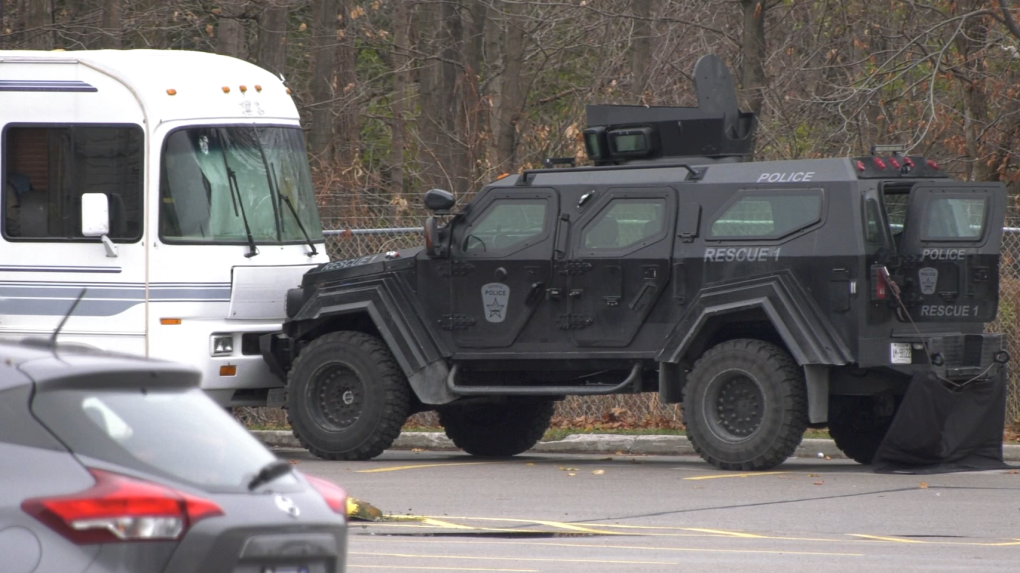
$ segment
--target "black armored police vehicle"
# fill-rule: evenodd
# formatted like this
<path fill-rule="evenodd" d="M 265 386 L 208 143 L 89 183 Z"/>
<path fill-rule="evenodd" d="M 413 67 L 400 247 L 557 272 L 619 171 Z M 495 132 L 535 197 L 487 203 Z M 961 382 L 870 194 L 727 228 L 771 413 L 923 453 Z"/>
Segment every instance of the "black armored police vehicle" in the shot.
<path fill-rule="evenodd" d="M 328 263 L 305 274 L 301 288 L 288 292 L 285 331 L 262 338 L 263 355 L 287 381 L 285 403 L 295 435 L 313 454 L 326 459 L 369 459 L 391 446 L 410 413 L 435 409 L 448 436 L 465 452 L 483 456 L 512 456 L 531 448 L 548 428 L 555 401 L 568 397 L 657 391 L 663 403 L 681 403 L 688 437 L 705 461 L 724 469 L 761 470 L 777 466 L 794 452 L 808 426 L 828 427 L 838 446 L 852 459 L 870 463 L 902 403 L 912 376 L 924 372 L 949 385 L 1001 377 L 1000 335 L 983 332 L 997 312 L 1000 244 L 1006 197 L 1002 184 L 951 181 L 933 160 L 878 146 L 865 157 L 751 162 L 754 116 L 739 111 L 730 73 L 717 57 L 705 56 L 695 69 L 699 107 L 590 106 L 584 136 L 591 167 L 556 167 L 526 171 L 489 184 L 455 214 L 454 196 L 438 189 L 425 193 L 424 204 L 434 214 L 426 221 L 423 247 Z"/>

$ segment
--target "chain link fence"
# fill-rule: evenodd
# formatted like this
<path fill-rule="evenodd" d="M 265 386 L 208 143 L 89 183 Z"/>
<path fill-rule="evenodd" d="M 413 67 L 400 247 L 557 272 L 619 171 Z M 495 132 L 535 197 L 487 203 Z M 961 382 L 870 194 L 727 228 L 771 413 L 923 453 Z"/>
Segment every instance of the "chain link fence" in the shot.
<path fill-rule="evenodd" d="M 650 394 L 589 397 L 570 397 L 558 403 L 553 427 L 683 427 L 679 405 L 660 404 L 657 394 Z M 332 221 L 324 220 L 327 247 L 332 260 L 341 260 L 387 251 L 407 249 L 423 244 L 422 228 L 413 226 L 389 228 L 353 228 L 342 224 L 364 224 L 377 218 L 367 217 Z M 1017 323 L 1020 310 L 1020 217 L 1007 219 L 1002 239 L 1002 257 L 1000 269 L 1000 303 L 997 320 L 988 327 L 988 332 L 1001 332 L 1004 336 L 1004 346 L 1011 356 L 1020 358 L 1020 328 Z M 1020 424 L 1020 369 L 1012 368 L 1007 397 L 1007 424 Z M 415 415 L 409 422 L 409 426 L 429 427 L 439 425 L 435 413 Z"/>

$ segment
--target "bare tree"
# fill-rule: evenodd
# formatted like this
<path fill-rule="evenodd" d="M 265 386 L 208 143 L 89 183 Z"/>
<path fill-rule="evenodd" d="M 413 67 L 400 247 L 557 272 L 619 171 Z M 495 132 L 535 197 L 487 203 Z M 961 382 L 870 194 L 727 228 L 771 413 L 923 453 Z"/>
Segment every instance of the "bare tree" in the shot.
<path fill-rule="evenodd" d="M 54 48 L 54 41 L 52 29 L 53 23 L 53 7 L 52 0 L 25 0 L 24 10 L 25 18 L 25 45 L 28 49 L 49 50 Z"/>
<path fill-rule="evenodd" d="M 108 49 L 117 49 L 121 47 L 122 24 L 122 4 L 123 0 L 102 0 L 101 8 L 102 12 L 101 19 L 101 27 L 102 35 L 99 43 L 100 47 Z"/>
<path fill-rule="evenodd" d="M 269 0 L 268 4 L 263 9 L 258 20 L 259 24 L 256 46 L 256 64 L 278 75 L 284 75 L 286 71 L 287 45 L 287 17 L 290 0 Z"/>
<path fill-rule="evenodd" d="M 245 58 L 245 32 L 242 19 L 244 12 L 245 0 L 220 0 L 218 27 L 218 39 L 217 50 L 219 54 L 231 56 L 238 58 Z"/>
<path fill-rule="evenodd" d="M 333 112 L 335 97 L 335 85 L 337 17 L 339 13 L 339 0 L 316 0 L 312 20 L 312 48 L 311 55 L 313 62 L 310 84 L 311 100 L 309 119 L 308 144 L 309 151 L 321 162 L 327 162 L 331 159 L 330 154 L 332 140 Z"/>

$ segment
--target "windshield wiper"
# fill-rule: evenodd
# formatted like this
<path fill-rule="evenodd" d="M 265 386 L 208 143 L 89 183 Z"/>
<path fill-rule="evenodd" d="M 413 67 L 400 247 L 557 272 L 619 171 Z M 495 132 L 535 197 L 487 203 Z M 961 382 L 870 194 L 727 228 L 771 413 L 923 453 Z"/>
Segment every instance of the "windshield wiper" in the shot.
<path fill-rule="evenodd" d="M 270 165 L 272 179 L 272 183 L 276 188 L 276 192 L 281 201 L 287 205 L 312 251 L 306 254 L 310 257 L 316 256 L 318 252 L 312 240 L 304 227 L 298 214 L 289 197 L 283 194 L 279 191 L 279 187 L 274 165 Z M 282 216 L 281 221 L 282 224 Z"/>
<path fill-rule="evenodd" d="M 259 254 L 253 238 L 249 224 L 247 220 L 243 202 L 236 179 L 236 175 L 229 165 L 226 155 L 225 145 L 221 153 L 228 177 L 228 185 L 230 189 L 232 200 L 237 200 L 234 204 L 235 208 L 235 214 L 237 213 L 236 209 L 239 205 L 241 215 L 245 230 L 250 251 L 243 256 L 250 258 Z"/>
<path fill-rule="evenodd" d="M 270 180 L 270 166 L 264 150 L 258 125 L 253 125 L 253 129 L 255 133 L 255 138 L 263 165 L 266 172 L 267 184 L 269 188 L 270 201 L 272 205 L 277 234 L 277 241 L 282 241 L 283 219 L 278 207 L 280 194 L 278 184 L 275 189 L 276 197 L 275 201 L 273 196 L 275 175 Z"/>
<path fill-rule="evenodd" d="M 277 459 L 263 466 L 256 475 L 248 484 L 249 491 L 253 491 L 260 486 L 273 481 L 284 475 L 293 471 L 293 465 L 287 460 L 283 460 Z"/>

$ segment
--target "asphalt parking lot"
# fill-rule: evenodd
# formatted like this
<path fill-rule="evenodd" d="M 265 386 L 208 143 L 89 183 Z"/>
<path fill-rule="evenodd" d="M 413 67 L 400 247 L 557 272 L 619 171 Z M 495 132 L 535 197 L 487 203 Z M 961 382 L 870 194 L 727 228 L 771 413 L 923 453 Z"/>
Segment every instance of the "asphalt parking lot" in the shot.
<path fill-rule="evenodd" d="M 391 451 L 369 462 L 327 462 L 300 450 L 277 449 L 279 456 L 293 460 L 303 472 L 342 484 L 352 496 L 370 502 L 388 515 L 382 522 L 352 522 L 349 570 L 522 572 L 679 571 L 1016 571 L 1020 557 L 1020 470 L 927 475 L 882 475 L 847 460 L 793 459 L 773 471 L 749 474 L 719 471 L 693 456 L 662 456 L 530 454 L 510 459 L 488 460 L 450 452 Z"/>

